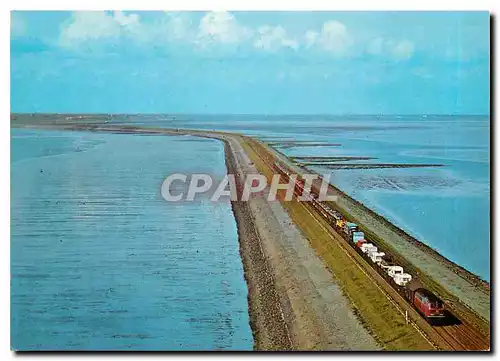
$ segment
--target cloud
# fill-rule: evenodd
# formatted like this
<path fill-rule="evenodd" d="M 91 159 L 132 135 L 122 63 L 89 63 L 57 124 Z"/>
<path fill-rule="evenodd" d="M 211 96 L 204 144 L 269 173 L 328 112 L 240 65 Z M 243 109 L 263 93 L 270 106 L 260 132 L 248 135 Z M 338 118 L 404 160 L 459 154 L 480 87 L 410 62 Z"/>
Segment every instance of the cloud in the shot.
<path fill-rule="evenodd" d="M 248 40 L 253 33 L 251 29 L 240 24 L 233 15 L 227 12 L 209 12 L 202 17 L 198 24 L 193 24 L 192 17 L 182 12 L 165 12 L 163 16 L 153 21 L 143 21 L 138 14 L 121 12 L 89 11 L 91 12 L 73 12 L 70 19 L 62 26 L 59 38 L 59 46 L 68 49 L 77 49 L 82 46 L 116 46 L 118 41 L 127 41 L 134 45 L 153 45 L 157 47 L 165 46 L 172 42 L 178 42 L 204 48 L 216 44 L 237 44 Z"/>
<path fill-rule="evenodd" d="M 304 37 L 307 48 L 315 47 L 333 54 L 340 55 L 345 55 L 348 51 L 353 42 L 352 37 L 349 35 L 347 27 L 342 23 L 334 19 L 323 24 L 321 31 L 318 32 L 311 30 L 306 31 Z"/>
<path fill-rule="evenodd" d="M 27 25 L 25 20 L 20 14 L 15 12 L 11 12 L 11 21 L 10 25 L 11 33 L 11 37 L 19 37 L 25 35 L 27 32 Z"/>
<path fill-rule="evenodd" d="M 193 24 L 191 18 L 183 12 L 165 12 L 165 16 L 161 22 L 165 27 L 167 37 L 171 40 L 180 40 L 191 41 L 193 38 Z M 160 32 L 163 26 L 159 26 Z"/>
<path fill-rule="evenodd" d="M 258 49 L 262 49 L 270 51 L 275 51 L 281 48 L 290 48 L 296 51 L 299 47 L 299 43 L 295 40 L 288 37 L 286 31 L 283 27 L 279 26 L 270 26 L 266 25 L 258 28 L 257 35 L 253 43 L 254 47 Z"/>
<path fill-rule="evenodd" d="M 402 60 L 411 58 L 413 54 L 414 50 L 414 46 L 412 42 L 405 40 L 398 43 L 393 47 L 392 52 L 394 57 Z"/>
<path fill-rule="evenodd" d="M 60 36 L 60 45 L 64 47 L 74 47 L 80 44 L 88 41 L 104 39 L 114 39 L 119 37 L 120 33 L 120 24 L 113 16 L 103 11 L 90 12 L 84 11 L 86 12 L 73 12 L 70 20 L 67 24 L 63 25 Z"/>
<path fill-rule="evenodd" d="M 289 35 L 289 30 L 280 25 L 259 25 L 252 27 L 241 24 L 231 12 L 206 12 L 200 19 L 195 21 L 196 16 L 187 12 L 167 12 L 153 20 L 141 17 L 136 13 L 117 11 L 113 12 L 95 11 L 93 12 L 74 12 L 61 28 L 59 39 L 59 46 L 68 49 L 92 48 L 102 50 L 118 48 L 122 45 L 134 45 L 158 49 L 165 48 L 174 43 L 197 49 L 209 49 L 210 47 L 222 45 L 226 48 L 245 46 L 252 47 L 257 51 L 275 52 L 285 49 L 291 49 L 295 51 L 312 49 L 339 57 L 348 55 L 359 54 L 359 49 L 366 49 L 366 53 L 375 56 L 385 56 L 401 61 L 411 58 L 415 50 L 413 43 L 407 40 L 393 40 L 380 37 L 373 39 L 366 45 L 354 47 L 356 38 L 343 23 L 336 20 L 330 20 L 323 23 L 320 29 L 309 29 L 296 38 Z"/>
<path fill-rule="evenodd" d="M 113 17 L 116 22 L 125 28 L 131 29 L 135 28 L 140 25 L 139 24 L 139 15 L 135 14 L 130 14 L 128 15 L 121 11 L 115 11 Z"/>
<path fill-rule="evenodd" d="M 138 14 L 118 11 L 114 12 L 96 11 L 90 12 L 73 12 L 69 20 L 65 22 L 61 28 L 59 39 L 59 46 L 68 49 L 78 49 L 82 47 L 93 47 L 105 49 L 106 46 L 115 47 L 119 41 L 124 40 L 137 45 L 153 45 L 157 48 L 176 42 L 204 49 L 217 45 L 225 45 L 230 46 L 246 44 L 258 50 L 275 52 L 281 49 L 290 49 L 297 50 L 303 46 L 308 47 L 315 47 L 323 51 L 339 55 L 344 54 L 352 43 L 346 27 L 342 23 L 332 20 L 323 24 L 320 31 L 308 30 L 303 37 L 305 44 L 289 36 L 287 29 L 279 25 L 275 26 L 263 25 L 252 28 L 241 24 L 234 15 L 228 12 L 208 12 L 195 24 L 189 13 L 177 12 L 165 12 L 163 17 L 154 21 L 143 21 Z"/>
<path fill-rule="evenodd" d="M 121 38 L 132 38 L 138 41 L 142 40 L 146 36 L 138 14 L 127 14 L 121 11 L 108 12 L 102 11 L 78 11 L 72 13 L 71 18 L 62 26 L 59 41 L 59 45 L 65 48 L 77 48 L 81 45 L 90 45 L 97 42 L 116 41 Z"/>
<path fill-rule="evenodd" d="M 389 56 L 397 60 L 406 60 L 411 58 L 414 52 L 414 47 L 413 43 L 407 40 L 395 41 L 390 39 L 386 39 L 379 37 L 370 41 L 367 47 L 367 52 L 372 55 L 377 55 L 375 56 L 384 55 Z"/>
<path fill-rule="evenodd" d="M 244 26 L 240 25 L 234 16 L 228 12 L 208 12 L 201 20 L 198 28 L 197 43 L 200 45 L 205 46 L 216 43 L 229 44 L 237 44 L 249 39 L 252 34 L 252 30 Z"/>

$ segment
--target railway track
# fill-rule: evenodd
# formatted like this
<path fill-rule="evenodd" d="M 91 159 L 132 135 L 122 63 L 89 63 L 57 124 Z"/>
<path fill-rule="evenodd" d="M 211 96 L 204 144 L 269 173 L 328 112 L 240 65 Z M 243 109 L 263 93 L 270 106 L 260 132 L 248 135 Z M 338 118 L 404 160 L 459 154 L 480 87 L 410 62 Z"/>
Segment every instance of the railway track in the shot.
<path fill-rule="evenodd" d="M 404 298 L 376 271 L 372 265 L 367 263 L 353 248 L 348 245 L 346 240 L 331 226 L 329 220 L 320 212 L 314 207 L 304 202 L 299 202 L 327 233 L 331 236 L 332 240 L 338 242 L 351 259 L 362 269 L 363 273 L 374 280 L 376 285 L 384 294 L 399 312 L 404 315 L 408 312 L 410 317 L 412 326 L 437 349 L 460 351 L 478 351 L 489 350 L 490 346 L 489 339 L 487 339 L 466 322 L 458 320 L 458 324 L 448 325 L 431 325 L 420 316 L 409 302 Z M 250 147 L 269 169 L 274 170 L 274 162 L 278 159 L 268 152 L 261 146 L 257 144 L 260 149 L 256 149 L 254 142 L 248 142 Z M 320 219 L 330 227 L 326 227 L 321 224 Z"/>
<path fill-rule="evenodd" d="M 460 324 L 441 326 L 434 326 L 434 328 L 439 334 L 448 339 L 453 340 L 457 343 L 462 350 L 489 350 L 489 342 L 485 340 L 483 336 L 478 333 L 471 327 L 465 323 Z"/>

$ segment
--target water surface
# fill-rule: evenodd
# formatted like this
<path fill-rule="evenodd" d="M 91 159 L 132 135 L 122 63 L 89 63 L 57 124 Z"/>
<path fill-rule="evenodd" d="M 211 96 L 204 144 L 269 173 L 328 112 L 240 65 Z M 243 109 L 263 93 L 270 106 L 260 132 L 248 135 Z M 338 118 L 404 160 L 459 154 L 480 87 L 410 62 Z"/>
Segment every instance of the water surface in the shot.
<path fill-rule="evenodd" d="M 188 141 L 189 137 L 144 136 L 25 130 L 13 129 L 12 134 L 11 185 L 11 308 L 11 345 L 18 350 L 252 350 L 253 342 L 247 309 L 247 292 L 239 251 L 236 226 L 229 202 L 210 202 L 202 198 L 196 202 L 177 204 L 168 203 L 160 197 L 160 186 L 167 175 L 176 172 L 204 172 L 221 176 L 226 173 L 222 143 L 212 140 Z"/>

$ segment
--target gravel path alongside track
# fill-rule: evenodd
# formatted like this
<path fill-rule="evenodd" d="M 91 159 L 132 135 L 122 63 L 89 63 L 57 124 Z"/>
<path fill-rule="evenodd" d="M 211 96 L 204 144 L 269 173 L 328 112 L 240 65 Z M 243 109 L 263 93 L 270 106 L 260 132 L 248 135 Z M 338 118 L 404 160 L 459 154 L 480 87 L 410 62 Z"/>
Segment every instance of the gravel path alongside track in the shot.
<path fill-rule="evenodd" d="M 249 292 L 250 315 L 257 349 L 335 350 L 376 350 L 381 348 L 353 313 L 348 301 L 334 281 L 331 274 L 294 224 L 279 202 L 267 202 L 265 190 L 263 196 L 252 197 L 248 202 L 233 202 L 233 208 L 240 230 L 240 246 Z M 229 173 L 257 174 L 257 172 L 236 139 L 226 137 L 226 156 Z M 257 249 L 256 243 L 260 243 L 261 253 Z"/>

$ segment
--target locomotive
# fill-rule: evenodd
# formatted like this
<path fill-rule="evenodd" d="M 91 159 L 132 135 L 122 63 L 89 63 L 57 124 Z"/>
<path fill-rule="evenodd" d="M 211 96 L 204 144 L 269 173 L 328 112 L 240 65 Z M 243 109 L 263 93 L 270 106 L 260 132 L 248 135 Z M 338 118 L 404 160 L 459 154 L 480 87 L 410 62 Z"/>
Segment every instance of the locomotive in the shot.
<path fill-rule="evenodd" d="M 445 318 L 444 305 L 442 301 L 430 291 L 426 290 L 423 286 L 418 280 L 414 280 L 407 285 L 406 290 L 406 297 L 420 314 L 429 321 Z"/>

